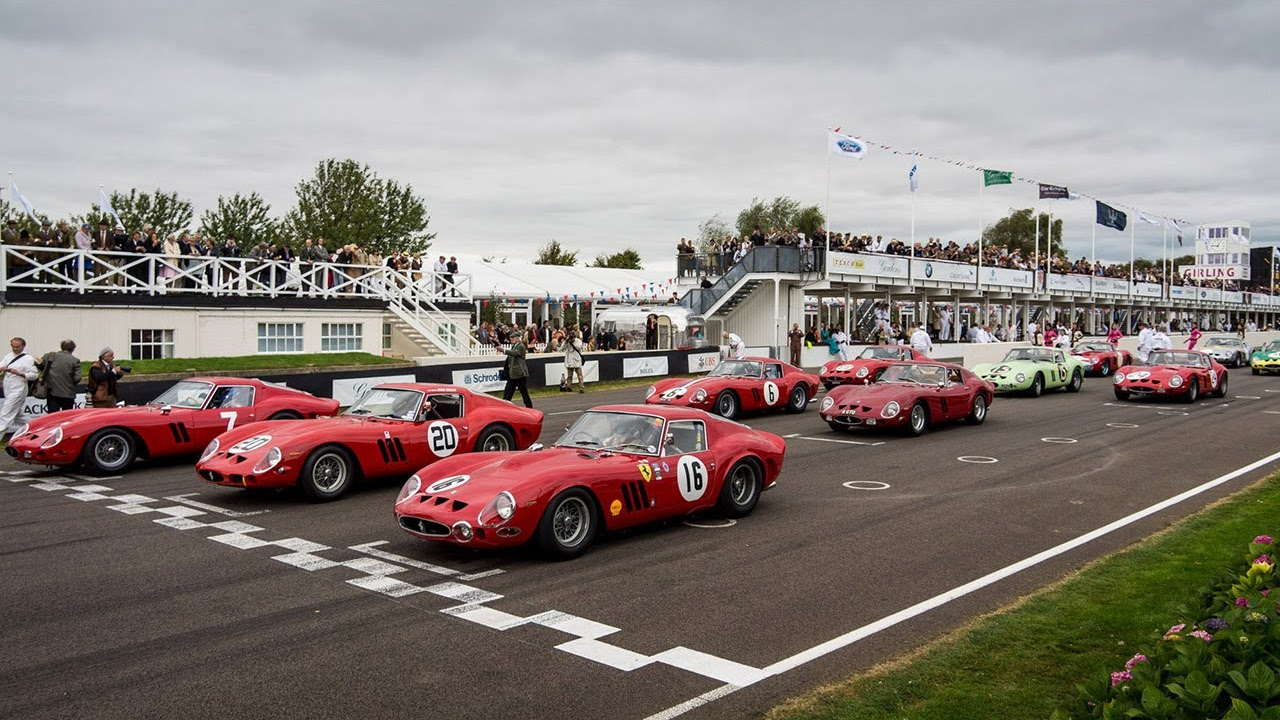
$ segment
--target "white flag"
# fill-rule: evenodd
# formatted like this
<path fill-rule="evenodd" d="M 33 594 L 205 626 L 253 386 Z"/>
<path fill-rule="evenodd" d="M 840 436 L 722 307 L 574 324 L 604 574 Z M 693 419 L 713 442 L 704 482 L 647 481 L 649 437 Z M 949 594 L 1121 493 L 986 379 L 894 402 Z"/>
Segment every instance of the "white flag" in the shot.
<path fill-rule="evenodd" d="M 117 226 L 124 227 L 117 213 L 111 204 L 110 200 L 104 189 L 100 187 L 100 201 L 99 205 L 102 212 L 111 215 L 115 220 Z"/>
<path fill-rule="evenodd" d="M 1166 219 L 1166 225 L 1176 238 L 1179 246 L 1182 246 L 1183 242 L 1183 230 L 1174 219 Z"/>
<path fill-rule="evenodd" d="M 917 163 L 913 165 L 909 172 L 909 184 L 911 192 L 916 192 L 918 188 L 918 176 L 917 178 L 918 167 Z"/>
<path fill-rule="evenodd" d="M 829 152 L 834 155 L 856 159 L 863 159 L 867 152 L 867 145 L 861 141 L 849 136 L 833 131 L 829 131 Z"/>
<path fill-rule="evenodd" d="M 25 210 L 28 217 L 35 223 L 41 222 L 36 216 L 32 205 L 28 199 L 22 194 L 11 178 L 11 193 L 13 197 Z"/>
<path fill-rule="evenodd" d="M 1149 224 L 1156 225 L 1161 225 L 1158 221 L 1151 218 L 1147 216 L 1140 210 L 1136 210 L 1137 215 L 1138 219 Z"/>

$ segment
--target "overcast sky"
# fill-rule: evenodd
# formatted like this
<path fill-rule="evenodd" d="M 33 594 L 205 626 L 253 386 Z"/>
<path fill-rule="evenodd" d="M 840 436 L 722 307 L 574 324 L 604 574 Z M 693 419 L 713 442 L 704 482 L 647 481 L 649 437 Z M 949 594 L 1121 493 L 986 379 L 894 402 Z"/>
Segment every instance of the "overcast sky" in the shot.
<path fill-rule="evenodd" d="M 1280 144 L 1275 131 L 1280 83 L 1280 2 L 721 2 L 377 2 L 186 0 L 84 2 L 0 0 L 0 65 L 5 71 L 0 157 L 39 212 L 53 216 L 82 212 L 97 198 L 97 187 L 175 190 L 192 200 L 197 215 L 224 193 L 259 191 L 281 215 L 294 203 L 293 187 L 325 157 L 353 157 L 425 196 L 439 252 L 529 259 L 551 237 L 588 258 L 631 245 L 652 268 L 672 267 L 675 242 L 714 214 L 731 223 L 753 197 L 790 196 L 805 204 L 826 205 L 827 183 L 826 127 L 835 126 L 868 139 L 1068 186 L 1113 203 L 1197 222 L 1251 221 L 1256 243 L 1280 240 Z M 830 226 L 837 230 L 908 238 L 910 230 L 909 158 L 875 150 L 864 162 L 836 159 L 830 174 Z M 922 159 L 916 214 L 916 236 L 973 241 L 979 226 L 978 172 Z M 1058 202 L 1051 207 L 1065 219 L 1066 244 L 1073 256 L 1089 254 L 1094 204 Z M 985 221 L 1036 202 L 1035 186 L 1020 183 L 984 191 Z M 1098 257 L 1128 260 L 1129 234 L 1098 228 Z M 1138 225 L 1138 255 L 1161 256 L 1161 229 Z"/>

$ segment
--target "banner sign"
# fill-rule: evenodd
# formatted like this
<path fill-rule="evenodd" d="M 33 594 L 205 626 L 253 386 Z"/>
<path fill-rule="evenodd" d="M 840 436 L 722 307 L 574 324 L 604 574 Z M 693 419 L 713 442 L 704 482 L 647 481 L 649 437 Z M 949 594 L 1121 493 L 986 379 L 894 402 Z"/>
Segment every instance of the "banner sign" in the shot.
<path fill-rule="evenodd" d="M 458 370 L 452 371 L 453 384 L 461 386 L 475 392 L 491 392 L 505 389 L 505 381 L 499 379 L 498 374 L 502 366 L 496 365 L 491 367 L 465 370 Z"/>
<path fill-rule="evenodd" d="M 1101 277 L 1092 277 L 1093 289 L 1095 293 L 1119 295 L 1129 295 L 1129 285 L 1127 281 L 1113 278 Z"/>
<path fill-rule="evenodd" d="M 1250 267 L 1241 265 L 1191 265 L 1189 266 L 1179 266 L 1178 271 L 1184 279 L 1203 280 L 1250 280 Z"/>
<path fill-rule="evenodd" d="M 706 353 L 691 353 L 687 356 L 689 373 L 695 373 L 708 372 L 714 368 L 718 363 L 720 358 L 720 353 L 716 352 L 708 352 Z"/>
<path fill-rule="evenodd" d="M 668 360 L 665 355 L 653 357 L 627 357 L 623 359 L 623 378 L 630 378 L 656 376 L 664 376 L 668 374 Z"/>
<path fill-rule="evenodd" d="M 566 366 L 563 362 L 547 362 L 545 366 L 546 387 L 559 387 L 562 377 L 568 378 Z M 589 360 L 584 362 L 582 367 L 584 383 L 599 382 L 599 360 Z M 571 383 L 576 386 L 577 380 L 576 374 Z"/>
<path fill-rule="evenodd" d="M 983 285 L 996 285 L 1023 288 L 1032 288 L 1032 272 L 1007 268 L 984 267 L 982 271 Z"/>
<path fill-rule="evenodd" d="M 341 406 L 345 407 L 350 405 L 370 388 L 376 385 L 384 383 L 412 383 L 417 381 L 414 375 L 395 375 L 393 376 L 384 376 L 338 379 L 332 380 L 332 398 L 338 401 Z"/>
<path fill-rule="evenodd" d="M 1222 293 L 1223 302 L 1236 303 L 1244 303 L 1244 295 L 1242 292 L 1234 291 L 1227 291 Z"/>
<path fill-rule="evenodd" d="M 873 254 L 860 254 L 837 252 L 832 252 L 829 257 L 831 272 L 849 275 L 862 275 L 906 279 L 908 275 L 908 258 Z"/>
<path fill-rule="evenodd" d="M 1155 283 L 1150 283 L 1140 282 L 1135 284 L 1135 296 L 1140 296 L 1146 298 L 1162 298 L 1162 285 Z"/>
<path fill-rule="evenodd" d="M 21 413 L 17 420 L 17 424 L 42 416 L 46 413 L 46 401 L 43 399 L 38 399 L 28 395 L 24 401 Z M 78 393 L 74 400 L 74 409 L 82 409 L 88 406 L 85 393 Z"/>
<path fill-rule="evenodd" d="M 1052 292 L 1058 290 L 1065 291 L 1087 293 L 1091 291 L 1090 277 L 1085 275 L 1070 275 L 1050 274 L 1049 288 Z"/>
<path fill-rule="evenodd" d="M 1180 286 L 1170 286 L 1170 295 L 1171 299 L 1180 300 L 1193 300 L 1197 298 L 1197 288 Z"/>
<path fill-rule="evenodd" d="M 929 281 L 950 282 L 973 285 L 976 281 L 977 275 L 976 267 L 969 264 L 918 258 L 911 260 L 911 278 L 915 281 Z"/>

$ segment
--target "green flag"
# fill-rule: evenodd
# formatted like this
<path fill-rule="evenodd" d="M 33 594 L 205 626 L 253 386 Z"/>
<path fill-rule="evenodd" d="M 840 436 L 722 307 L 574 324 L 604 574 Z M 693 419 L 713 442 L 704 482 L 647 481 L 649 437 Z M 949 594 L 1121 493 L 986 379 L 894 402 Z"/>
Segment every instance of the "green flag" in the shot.
<path fill-rule="evenodd" d="M 1012 171 L 984 170 L 984 186 L 988 186 L 1006 184 L 1012 184 Z"/>

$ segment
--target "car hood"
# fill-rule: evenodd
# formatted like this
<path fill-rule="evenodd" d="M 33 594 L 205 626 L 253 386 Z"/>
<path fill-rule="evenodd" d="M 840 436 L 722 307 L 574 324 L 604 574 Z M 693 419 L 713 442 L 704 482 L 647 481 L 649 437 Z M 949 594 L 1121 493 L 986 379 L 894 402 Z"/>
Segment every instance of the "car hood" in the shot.
<path fill-rule="evenodd" d="M 384 431 L 391 431 L 415 424 L 411 422 L 369 417 L 349 416 L 296 420 L 261 421 L 244 424 L 217 437 L 221 451 L 226 451 L 231 446 L 248 438 L 268 435 L 271 439 L 269 445 L 281 445 L 287 443 L 319 443 L 349 438 L 354 434 L 380 434 Z"/>
<path fill-rule="evenodd" d="M 533 500 L 543 493 L 595 479 L 601 475 L 620 474 L 643 478 L 639 465 L 649 465 L 651 478 L 660 479 L 663 474 L 662 463 L 660 458 L 608 452 L 603 453 L 584 448 L 552 447 L 534 451 L 470 454 L 445 458 L 415 472 L 422 486 L 414 496 L 443 494 L 452 499 L 470 503 L 486 503 L 503 490 L 511 492 L 520 504 Z M 459 484 L 450 483 L 434 493 L 431 488 L 452 478 L 466 475 L 467 479 Z M 667 465 L 674 473 L 674 465 L 668 458 Z"/>
<path fill-rule="evenodd" d="M 649 398 L 656 398 L 663 393 L 675 390 L 683 389 L 684 393 L 679 397 L 687 397 L 698 389 L 704 389 L 710 394 L 724 387 L 725 382 L 731 378 L 722 376 L 704 376 L 699 378 L 687 379 L 672 379 L 655 383 L 656 390 Z"/>
<path fill-rule="evenodd" d="M 873 407 L 881 407 L 889 402 L 909 403 L 925 393 L 931 391 L 932 386 L 914 385 L 903 383 L 877 383 L 863 386 L 852 385 L 844 386 L 833 390 L 828 396 L 833 399 L 835 408 L 841 405 L 858 404 Z"/>
<path fill-rule="evenodd" d="M 1252 359 L 1267 360 L 1280 360 L 1280 351 L 1271 351 L 1269 352 L 1257 351 L 1252 354 Z"/>
<path fill-rule="evenodd" d="M 130 418 L 164 417 L 159 405 L 142 405 L 107 408 L 88 408 L 68 410 L 40 416 L 31 420 L 30 430 L 35 431 L 59 425 L 85 425 L 95 429 L 109 423 L 110 424 L 127 424 Z"/>
<path fill-rule="evenodd" d="M 1138 380 L 1145 379 L 1164 380 L 1176 375 L 1185 376 L 1193 372 L 1193 368 L 1182 366 L 1159 365 L 1155 366 L 1127 366 L 1121 369 L 1117 374 L 1123 374 L 1126 380 Z"/>

